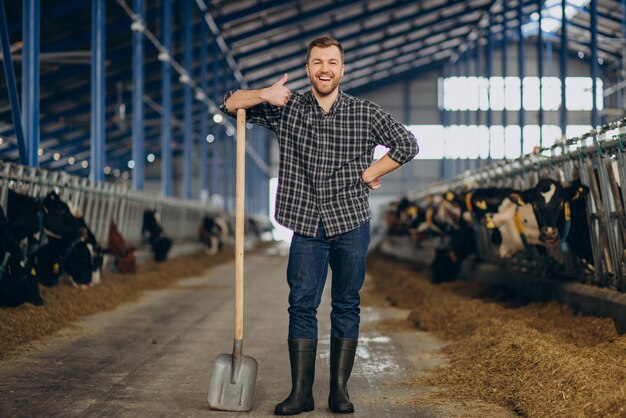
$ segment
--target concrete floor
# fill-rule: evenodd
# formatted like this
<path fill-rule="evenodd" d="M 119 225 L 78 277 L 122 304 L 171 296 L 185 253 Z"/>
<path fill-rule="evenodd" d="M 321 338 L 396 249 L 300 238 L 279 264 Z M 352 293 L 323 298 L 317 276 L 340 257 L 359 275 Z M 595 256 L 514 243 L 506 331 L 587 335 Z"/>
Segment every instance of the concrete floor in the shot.
<path fill-rule="evenodd" d="M 287 396 L 290 386 L 287 347 L 287 287 L 285 279 L 286 258 L 282 252 L 271 254 L 257 254 L 246 257 L 246 284 L 244 354 L 255 358 L 259 365 L 254 406 L 251 412 L 237 414 L 210 410 L 206 401 L 213 359 L 232 350 L 233 294 L 234 265 L 230 263 L 210 269 L 202 276 L 182 280 L 173 288 L 148 293 L 137 302 L 89 318 L 38 345 L 36 349 L 0 367 L 0 417 L 38 416 L 45 417 L 144 417 L 271 416 L 275 405 Z M 349 386 L 357 417 L 385 417 L 514 416 L 510 412 L 494 406 L 469 402 L 419 403 L 414 400 L 416 393 L 426 393 L 433 388 L 412 388 L 405 384 L 420 371 L 446 362 L 436 352 L 442 345 L 430 335 L 417 331 L 406 331 L 383 334 L 377 331 L 362 332 L 354 371 Z M 314 391 L 316 410 L 302 416 L 329 417 L 335 415 L 327 411 L 329 328 L 329 295 L 328 286 L 319 312 L 320 336 Z M 387 318 L 404 318 L 408 312 L 395 309 L 363 307 L 363 325 Z"/>

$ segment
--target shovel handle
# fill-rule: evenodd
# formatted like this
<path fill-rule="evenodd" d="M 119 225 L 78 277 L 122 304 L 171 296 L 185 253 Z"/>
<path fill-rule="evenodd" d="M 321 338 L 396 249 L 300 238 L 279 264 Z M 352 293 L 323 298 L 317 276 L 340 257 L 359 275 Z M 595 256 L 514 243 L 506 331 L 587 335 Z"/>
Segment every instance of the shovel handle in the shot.
<path fill-rule="evenodd" d="M 246 113 L 245 109 L 237 109 L 237 116 L 236 155 L 236 184 L 235 217 L 236 224 L 235 231 L 235 340 L 243 340 L 243 301 L 244 257 L 244 226 L 245 164 L 246 142 L 245 136 L 246 126 Z"/>

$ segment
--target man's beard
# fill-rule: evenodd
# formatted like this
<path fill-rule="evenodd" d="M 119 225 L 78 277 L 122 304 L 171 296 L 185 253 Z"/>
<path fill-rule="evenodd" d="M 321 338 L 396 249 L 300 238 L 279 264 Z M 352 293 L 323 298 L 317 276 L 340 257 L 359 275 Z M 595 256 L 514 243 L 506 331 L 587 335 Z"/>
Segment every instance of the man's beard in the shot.
<path fill-rule="evenodd" d="M 330 84 L 324 84 L 320 81 L 316 75 L 310 75 L 309 78 L 313 88 L 319 95 L 324 96 L 331 94 L 340 84 L 341 78 L 334 75 L 332 76 L 332 80 Z"/>

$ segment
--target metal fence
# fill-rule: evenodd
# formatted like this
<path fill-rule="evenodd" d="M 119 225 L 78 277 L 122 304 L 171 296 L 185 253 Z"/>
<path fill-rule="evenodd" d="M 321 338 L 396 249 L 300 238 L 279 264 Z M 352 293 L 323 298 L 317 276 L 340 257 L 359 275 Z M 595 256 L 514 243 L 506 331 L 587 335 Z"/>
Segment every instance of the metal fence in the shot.
<path fill-rule="evenodd" d="M 107 245 L 110 220 L 114 220 L 126 241 L 135 247 L 143 244 L 141 231 L 144 211 L 157 209 L 165 234 L 177 241 L 196 241 L 198 237 L 198 229 L 205 215 L 217 216 L 223 214 L 220 210 L 199 202 L 155 195 L 129 190 L 122 186 L 108 183 L 95 183 L 86 178 L 71 175 L 61 171 L 49 171 L 11 163 L 0 163 L 0 205 L 6 209 L 9 188 L 34 197 L 43 197 L 52 190 L 56 190 L 64 201 L 80 212 L 101 245 Z M 268 220 L 255 217 L 257 221 L 263 222 Z"/>
<path fill-rule="evenodd" d="M 475 188 L 498 187 L 508 187 L 522 190 L 532 188 L 544 177 L 564 182 L 579 180 L 591 190 L 585 199 L 595 268 L 594 271 L 582 271 L 574 267 L 570 256 L 566 257 L 563 274 L 577 280 L 626 292 L 626 220 L 624 209 L 626 197 L 626 118 L 601 127 L 586 134 L 559 142 L 550 147 L 537 149 L 532 153 L 514 160 L 503 160 L 477 170 L 469 171 L 449 181 L 443 182 L 428 188 L 410 192 L 407 197 L 418 202 L 431 195 L 443 193 L 448 190 L 462 192 Z M 503 260 L 498 258 L 484 226 L 476 224 L 475 229 L 479 254 L 482 258 L 507 266 L 524 269 L 532 273 L 539 274 L 546 271 L 545 266 L 547 260 L 536 253 L 523 255 L 513 260 Z"/>

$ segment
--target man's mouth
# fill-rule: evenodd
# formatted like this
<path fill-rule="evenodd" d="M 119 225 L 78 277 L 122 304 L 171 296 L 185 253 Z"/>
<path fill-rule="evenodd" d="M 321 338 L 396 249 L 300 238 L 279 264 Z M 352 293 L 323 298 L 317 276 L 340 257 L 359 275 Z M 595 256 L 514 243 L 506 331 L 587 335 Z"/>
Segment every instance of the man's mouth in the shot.
<path fill-rule="evenodd" d="M 323 82 L 329 82 L 333 79 L 329 76 L 319 76 L 318 79 Z"/>

